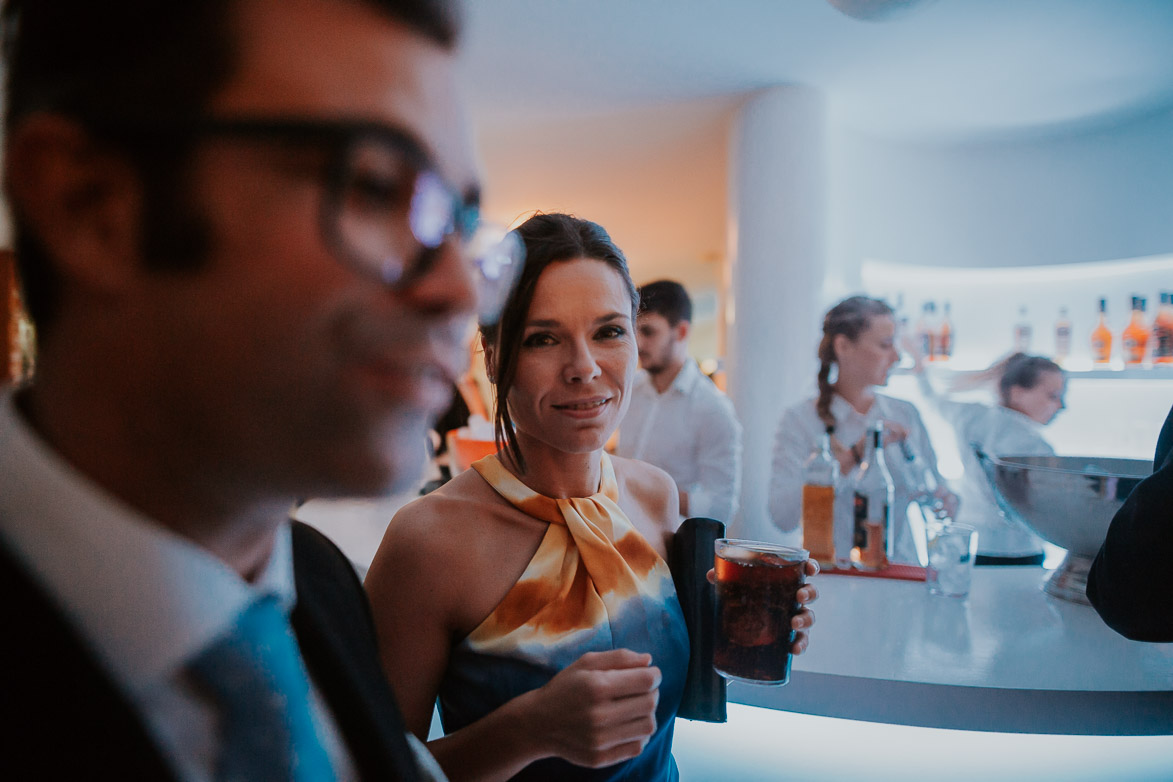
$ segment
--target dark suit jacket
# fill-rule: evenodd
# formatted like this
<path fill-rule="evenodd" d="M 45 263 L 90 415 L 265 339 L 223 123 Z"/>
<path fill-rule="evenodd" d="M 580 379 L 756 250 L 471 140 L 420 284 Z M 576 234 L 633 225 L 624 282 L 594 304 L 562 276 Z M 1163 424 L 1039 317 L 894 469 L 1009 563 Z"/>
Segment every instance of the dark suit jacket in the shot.
<path fill-rule="evenodd" d="M 1122 635 L 1133 640 L 1153 642 L 1173 642 L 1173 569 L 1169 564 L 1173 546 L 1173 409 L 1171 409 L 1160 434 L 1154 460 L 1154 473 L 1139 483 L 1114 517 L 1105 539 L 1089 573 L 1086 594 L 1104 622 Z"/>
<path fill-rule="evenodd" d="M 10 553 L 0 548 L 0 726 L 0 780 L 76 780 L 98 778 L 126 780 L 172 780 L 176 777 L 152 741 L 138 714 L 95 659 L 74 628 L 67 623 L 42 590 Z M 416 780 L 420 776 L 405 737 L 405 728 L 377 658 L 373 621 L 361 584 L 343 554 L 320 533 L 302 524 L 293 523 L 293 555 L 298 601 L 291 619 L 308 669 L 334 716 L 363 780 Z"/>

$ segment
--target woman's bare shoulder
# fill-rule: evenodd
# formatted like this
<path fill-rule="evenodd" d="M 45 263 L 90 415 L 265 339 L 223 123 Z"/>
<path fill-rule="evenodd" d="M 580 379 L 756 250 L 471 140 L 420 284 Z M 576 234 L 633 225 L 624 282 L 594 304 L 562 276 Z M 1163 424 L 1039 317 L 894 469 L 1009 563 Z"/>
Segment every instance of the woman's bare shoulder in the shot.
<path fill-rule="evenodd" d="M 613 456 L 612 459 L 620 495 L 629 497 L 638 504 L 649 516 L 668 524 L 674 524 L 679 506 L 679 494 L 676 484 L 670 475 L 660 468 L 642 461 Z"/>
<path fill-rule="evenodd" d="M 380 549 L 391 548 L 405 554 L 447 555 L 453 549 L 467 548 L 470 537 L 474 538 L 483 527 L 476 520 L 490 518 L 501 510 L 503 501 L 475 471 L 469 470 L 450 481 L 438 489 L 403 506 L 393 517 L 389 523 Z"/>

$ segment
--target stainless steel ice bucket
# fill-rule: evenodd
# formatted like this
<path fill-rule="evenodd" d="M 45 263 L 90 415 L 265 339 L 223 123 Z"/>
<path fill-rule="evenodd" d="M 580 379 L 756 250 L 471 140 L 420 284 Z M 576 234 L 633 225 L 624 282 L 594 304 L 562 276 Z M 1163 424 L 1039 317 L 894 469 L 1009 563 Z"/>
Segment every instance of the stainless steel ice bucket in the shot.
<path fill-rule="evenodd" d="M 972 444 L 1003 512 L 1010 518 L 1021 522 L 1043 539 L 1068 551 L 1062 564 L 1046 580 L 1043 589 L 1054 596 L 1085 604 L 1086 574 L 1104 538 L 1111 519 L 1135 486 L 1152 472 L 1151 461 L 1127 459 L 1071 456 L 991 456 Z"/>

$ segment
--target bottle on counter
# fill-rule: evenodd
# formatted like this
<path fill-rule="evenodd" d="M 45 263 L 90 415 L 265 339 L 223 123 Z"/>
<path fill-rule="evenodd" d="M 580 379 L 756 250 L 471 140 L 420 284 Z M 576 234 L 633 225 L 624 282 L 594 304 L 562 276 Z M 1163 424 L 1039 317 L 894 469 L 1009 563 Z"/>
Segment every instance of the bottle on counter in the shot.
<path fill-rule="evenodd" d="M 1160 294 L 1161 304 L 1155 317 L 1152 332 L 1152 361 L 1154 365 L 1162 365 L 1173 364 L 1173 292 L 1165 291 Z"/>
<path fill-rule="evenodd" d="M 810 552 L 810 557 L 818 561 L 823 568 L 828 569 L 834 566 L 836 558 L 834 519 L 835 494 L 840 475 L 839 461 L 832 454 L 830 441 L 835 427 L 829 425 L 805 465 L 801 515 L 803 534 L 803 547 Z"/>
<path fill-rule="evenodd" d="M 1107 323 L 1107 307 L 1106 298 L 1100 297 L 1098 304 L 1099 311 L 1097 324 L 1091 335 L 1091 350 L 1093 363 L 1099 365 L 1106 365 L 1111 361 L 1112 333 Z"/>
<path fill-rule="evenodd" d="M 863 458 L 855 474 L 853 485 L 854 522 L 852 559 L 860 569 L 874 571 L 887 567 L 894 550 L 894 536 L 892 526 L 892 509 L 894 502 L 894 483 L 884 459 L 883 442 L 883 424 L 879 421 L 870 433 Z"/>
<path fill-rule="evenodd" d="M 927 542 L 953 521 L 942 497 L 937 494 L 940 487 L 935 473 L 918 453 L 907 437 L 899 443 L 900 464 L 896 468 L 901 475 L 907 489 L 911 491 L 911 501 L 907 508 L 907 519 L 920 564 L 927 565 Z"/>
<path fill-rule="evenodd" d="M 937 334 L 936 346 L 937 350 L 934 360 L 946 361 L 950 359 L 953 352 L 954 330 L 951 318 L 951 308 L 950 303 L 946 301 L 943 308 L 943 314 Z"/>
<path fill-rule="evenodd" d="M 1071 332 L 1072 328 L 1066 307 L 1061 307 L 1059 311 L 1059 315 L 1055 325 L 1055 343 L 1054 360 L 1058 363 L 1062 364 L 1070 357 L 1071 337 Z"/>
<path fill-rule="evenodd" d="M 1145 321 L 1145 298 L 1138 296 L 1132 296 L 1132 312 L 1130 321 L 1122 333 L 1122 349 L 1125 366 L 1136 367 L 1142 365 L 1145 359 L 1149 335 L 1149 328 Z"/>
<path fill-rule="evenodd" d="M 1026 305 L 1022 305 L 1019 309 L 1018 319 L 1014 326 L 1013 333 L 1013 351 L 1027 353 L 1030 351 L 1030 347 L 1032 336 L 1032 327 L 1028 319 L 1028 313 Z"/>

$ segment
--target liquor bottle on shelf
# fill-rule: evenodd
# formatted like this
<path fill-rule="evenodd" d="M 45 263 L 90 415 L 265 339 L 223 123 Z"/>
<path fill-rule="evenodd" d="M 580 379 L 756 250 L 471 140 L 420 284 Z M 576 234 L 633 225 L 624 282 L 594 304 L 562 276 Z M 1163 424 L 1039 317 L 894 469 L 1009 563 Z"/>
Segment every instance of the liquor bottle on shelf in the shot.
<path fill-rule="evenodd" d="M 1145 359 L 1149 335 L 1149 329 L 1144 319 L 1145 299 L 1139 296 L 1132 296 L 1132 314 L 1129 322 L 1122 334 L 1122 349 L 1125 366 L 1136 367 L 1142 365 Z"/>
<path fill-rule="evenodd" d="M 834 427 L 829 425 L 805 465 L 801 515 L 803 534 L 803 547 L 809 551 L 809 556 L 817 561 L 825 568 L 832 568 L 836 560 L 836 553 L 834 529 L 834 509 L 836 485 L 839 481 L 840 470 L 838 461 L 832 454 L 830 441 Z"/>
<path fill-rule="evenodd" d="M 1164 365 L 1173 364 L 1173 292 L 1165 291 L 1160 294 L 1161 304 L 1156 314 L 1153 325 L 1152 334 L 1153 343 L 1152 350 L 1152 361 L 1154 365 Z"/>
<path fill-rule="evenodd" d="M 943 308 L 943 314 L 937 334 L 937 350 L 934 360 L 947 361 L 952 357 L 954 343 L 954 331 L 951 319 L 951 308 L 950 303 L 946 301 Z"/>
<path fill-rule="evenodd" d="M 1058 363 L 1062 364 L 1070 356 L 1071 338 L 1071 325 L 1066 307 L 1061 307 L 1059 311 L 1059 315 L 1055 325 L 1055 349 L 1054 360 Z"/>
<path fill-rule="evenodd" d="M 1023 304 L 1019 310 L 1018 321 L 1014 324 L 1013 335 L 1014 338 L 1013 347 L 1014 352 L 1029 352 L 1032 335 L 1032 327 L 1028 319 L 1027 307 Z"/>
<path fill-rule="evenodd" d="M 921 316 L 916 325 L 916 332 L 917 346 L 923 359 L 932 362 L 937 351 L 936 314 L 935 302 L 928 301 L 923 304 Z"/>
<path fill-rule="evenodd" d="M 883 424 L 879 421 L 870 433 L 864 456 L 855 474 L 853 485 L 854 527 L 853 534 L 853 559 L 860 569 L 874 571 L 887 567 L 893 551 L 894 539 L 892 524 L 892 509 L 894 501 L 894 483 L 884 459 L 883 444 Z"/>
<path fill-rule="evenodd" d="M 1098 305 L 1099 312 L 1097 325 L 1093 330 L 1091 336 L 1092 363 L 1099 365 L 1106 365 L 1110 362 L 1113 336 L 1107 322 L 1107 305 L 1106 298 L 1100 297 Z"/>

